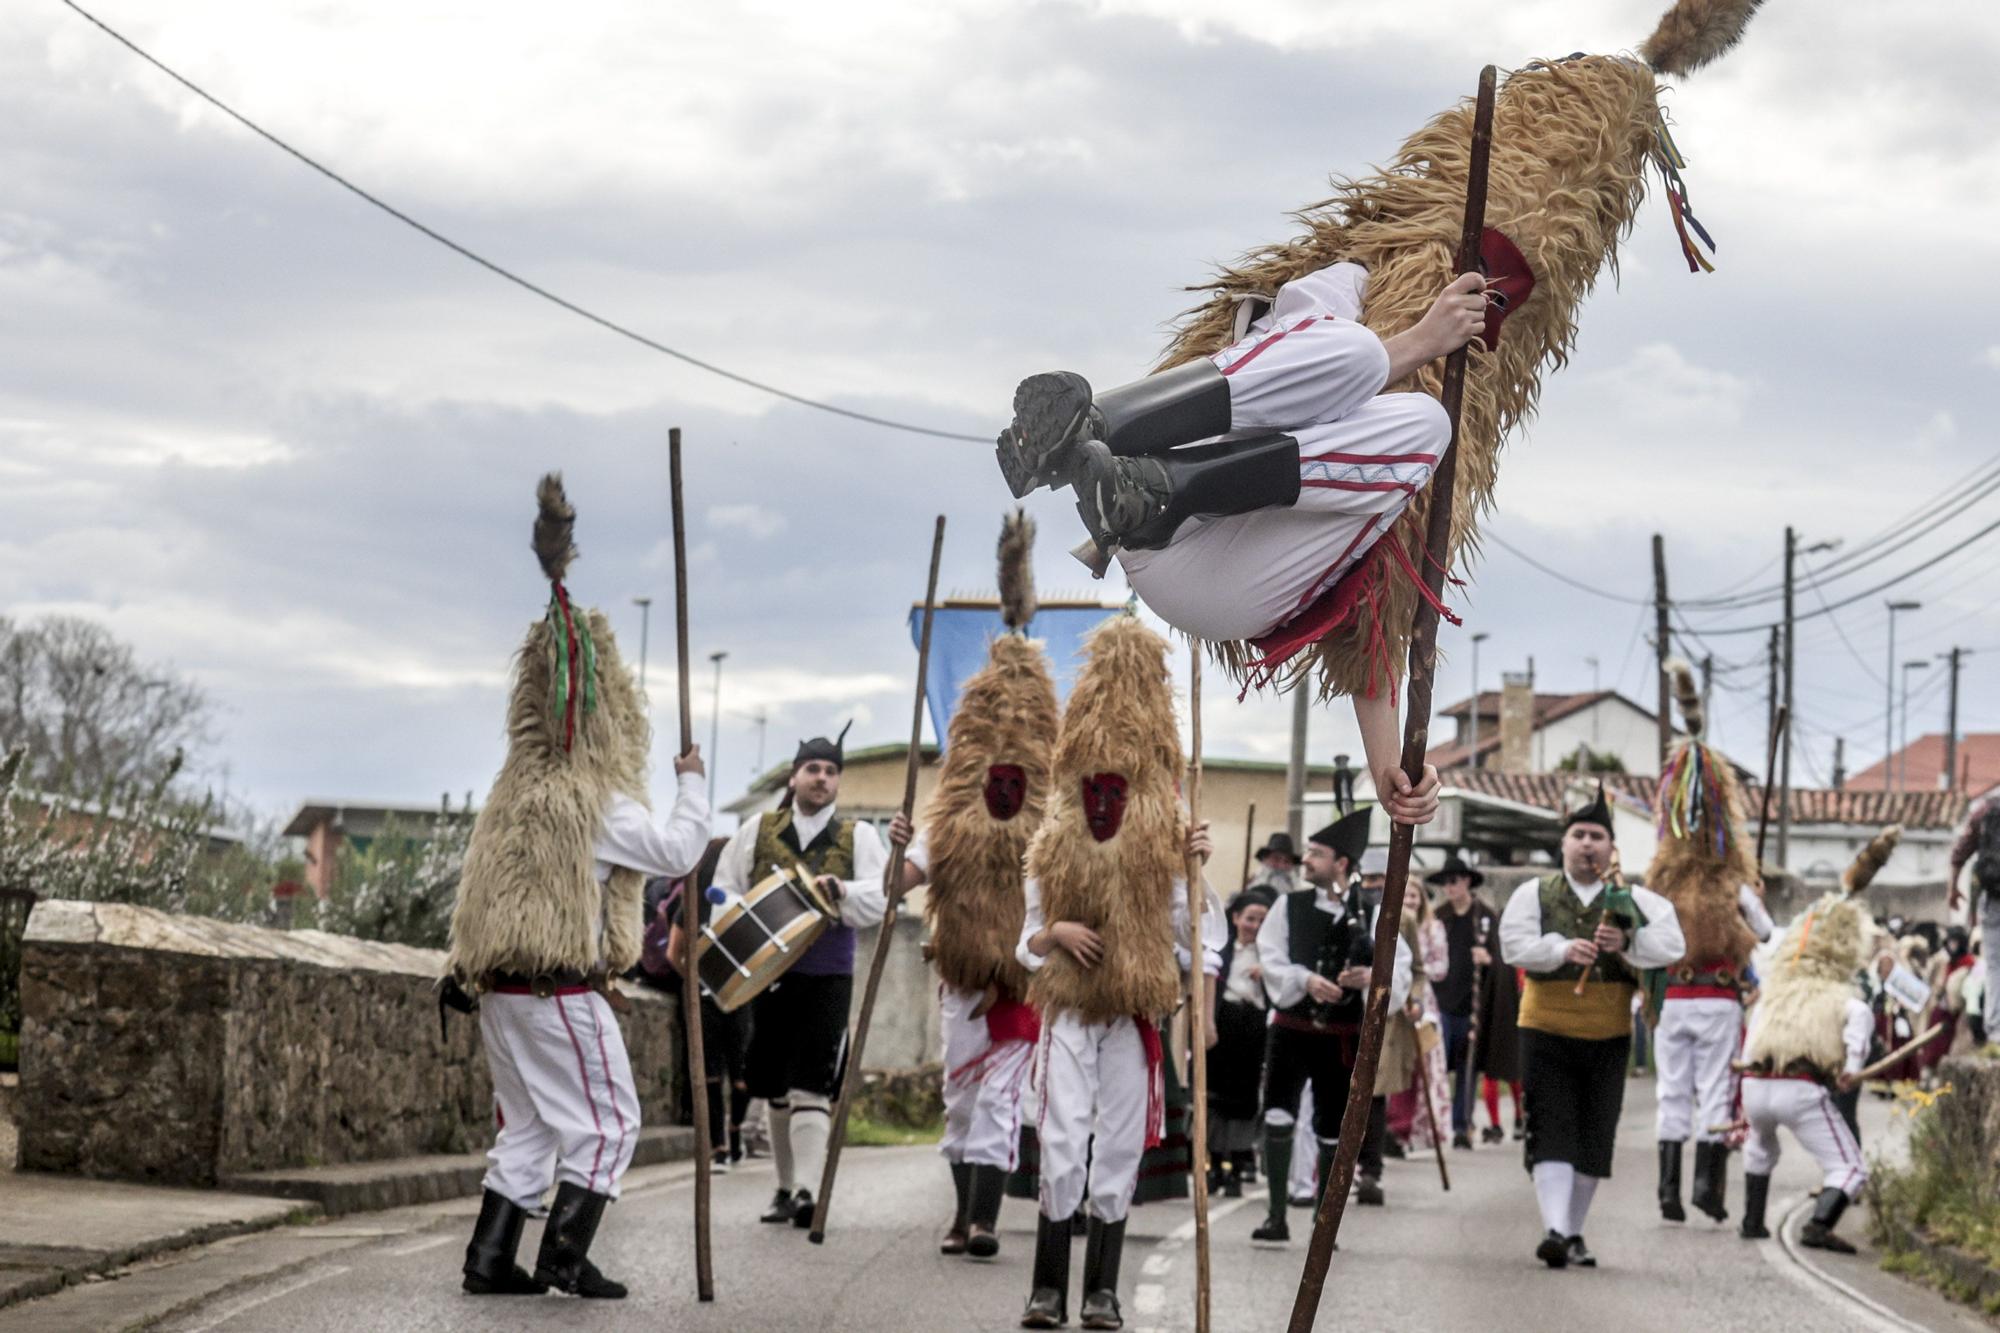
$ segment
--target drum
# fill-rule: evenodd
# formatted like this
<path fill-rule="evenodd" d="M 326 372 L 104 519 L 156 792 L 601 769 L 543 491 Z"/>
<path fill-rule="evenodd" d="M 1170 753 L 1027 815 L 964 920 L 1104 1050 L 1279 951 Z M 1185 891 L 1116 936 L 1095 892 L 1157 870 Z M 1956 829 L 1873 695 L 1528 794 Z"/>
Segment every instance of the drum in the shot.
<path fill-rule="evenodd" d="M 734 1012 L 777 981 L 837 919 L 837 912 L 801 866 L 789 871 L 773 866 L 773 872 L 704 925 L 697 945 L 696 969 L 703 986 L 723 1012 Z"/>

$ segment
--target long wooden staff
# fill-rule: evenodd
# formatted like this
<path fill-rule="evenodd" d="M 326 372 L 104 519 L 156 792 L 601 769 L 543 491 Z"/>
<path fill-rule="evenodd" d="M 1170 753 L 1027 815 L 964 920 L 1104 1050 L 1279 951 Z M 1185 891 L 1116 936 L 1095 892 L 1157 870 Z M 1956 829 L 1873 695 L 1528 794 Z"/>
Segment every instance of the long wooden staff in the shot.
<path fill-rule="evenodd" d="M 1324 1183 L 1289 1328 L 1290 1333 L 1311 1333 L 1364 1134 L 1387 1016 L 1388 996 L 1414 834 L 1410 825 L 1393 824 L 1385 889 L 1377 923 L 1371 984 L 1348 1099 L 1341 1123 L 1332 1180 Z M 1430 490 L 1424 578 L 1432 597 L 1418 599 L 1409 651 L 1409 703 L 1401 767 L 1413 785 L 1421 782 L 1431 714 L 1438 618 L 1435 599 L 1441 599 L 1449 549 L 1459 430 L 1468 352 L 1463 347 L 1450 355 L 1444 370 L 1441 399 L 1451 424 L 1452 445 L 1438 465 Z M 1458 273 L 1478 271 L 1479 242 L 1483 234 L 1496 72 L 1490 64 L 1481 72 L 1469 164 L 1466 211 L 1457 259 Z M 1393 532 L 1383 540 L 1400 540 Z"/>
<path fill-rule="evenodd" d="M 1191 958 L 1190 975 L 1189 1038 L 1192 1068 L 1192 1099 L 1191 1166 L 1196 1252 L 1195 1333 L 1208 1333 L 1210 1326 L 1210 1248 L 1207 1177 L 1208 1168 L 1207 1063 L 1208 991 L 1204 960 L 1202 920 L 1206 903 L 1202 861 L 1191 854 L 1185 860 L 1185 870 Z M 1202 767 L 1201 645 L 1197 642 L 1190 644 L 1190 675 L 1189 698 L 1192 732 L 1188 786 L 1189 828 L 1199 827 Z"/>
<path fill-rule="evenodd" d="M 1415 1070 L 1419 1093 L 1423 1102 L 1436 1153 L 1442 1189 L 1447 1193 L 1451 1188 L 1446 1161 L 1447 1151 L 1446 1143 L 1440 1135 L 1436 1112 L 1428 1085 L 1427 1058 L 1419 1035 L 1416 1042 L 1417 1054 Z"/>
<path fill-rule="evenodd" d="M 815 1244 L 823 1244 L 835 1179 L 850 1113 L 860 1085 L 863 1054 L 903 892 L 904 847 L 891 848 L 885 875 L 886 906 L 875 944 L 860 1011 L 850 1046 L 808 1239 Z M 921 754 L 921 733 L 926 700 L 926 683 L 936 593 L 946 521 L 943 515 L 937 516 L 923 611 L 913 713 L 901 813 L 906 821 L 912 816 Z"/>
<path fill-rule="evenodd" d="M 1777 755 L 1789 722 L 1788 708 L 1781 703 L 1776 714 L 1767 750 L 1767 764 L 1765 782 L 1763 787 L 1756 846 L 1756 853 L 1760 874 L 1763 865 L 1767 831 L 1771 815 L 1772 791 Z"/>
<path fill-rule="evenodd" d="M 1250 876 L 1250 869 L 1254 839 L 1256 804 L 1253 800 L 1248 805 L 1245 828 L 1245 839 L 1242 872 L 1239 882 L 1239 888 L 1247 886 Z"/>
<path fill-rule="evenodd" d="M 1471 1010 L 1461 1076 L 1464 1094 L 1468 1107 L 1468 1131 L 1473 1123 L 1478 1089 L 1477 1057 L 1483 1004 L 1483 987 L 1486 965 L 1474 963 L 1471 990 Z M 1482 911 L 1483 904 L 1475 897 L 1473 903 L 1476 948 L 1486 949 L 1491 919 Z"/>
<path fill-rule="evenodd" d="M 710 1218 L 711 1178 L 711 1140 L 697 955 L 699 924 L 696 905 L 702 889 L 691 872 L 682 891 L 682 1003 L 695 1138 L 695 1254 L 698 1300 L 710 1303 L 714 1298 Z M 687 754 L 693 747 L 690 683 L 686 545 L 680 428 L 669 431 L 670 494 L 675 565 L 675 605 L 678 659 L 679 753 Z"/>

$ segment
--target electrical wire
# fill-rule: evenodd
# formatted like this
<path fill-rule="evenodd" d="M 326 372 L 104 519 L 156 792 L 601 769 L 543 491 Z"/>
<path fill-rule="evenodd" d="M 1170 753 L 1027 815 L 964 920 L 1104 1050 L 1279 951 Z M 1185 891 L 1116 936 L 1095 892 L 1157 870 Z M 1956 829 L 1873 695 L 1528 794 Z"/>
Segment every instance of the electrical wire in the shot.
<path fill-rule="evenodd" d="M 1578 580 L 1537 560 L 1495 533 L 1488 531 L 1480 535 L 1480 541 L 1491 541 L 1532 567 L 1576 589 L 1604 599 L 1629 605 L 1648 607 L 1656 605 L 1653 598 L 1635 598 L 1604 590 Z"/>

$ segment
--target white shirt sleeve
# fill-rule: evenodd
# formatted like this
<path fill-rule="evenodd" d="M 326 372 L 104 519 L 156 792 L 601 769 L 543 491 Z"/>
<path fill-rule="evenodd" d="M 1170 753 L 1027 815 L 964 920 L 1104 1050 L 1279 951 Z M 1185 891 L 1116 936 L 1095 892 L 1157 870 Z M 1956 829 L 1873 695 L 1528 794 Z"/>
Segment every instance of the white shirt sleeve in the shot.
<path fill-rule="evenodd" d="M 1502 960 L 1508 965 L 1539 973 L 1552 972 L 1562 966 L 1569 940 L 1555 932 L 1543 933 L 1540 911 L 1538 881 L 1530 880 L 1519 885 L 1511 895 L 1501 916 L 1498 935 Z"/>
<path fill-rule="evenodd" d="M 1631 891 L 1635 902 L 1646 921 L 1635 933 L 1625 953 L 1625 961 L 1636 970 L 1663 967 L 1681 959 L 1686 951 L 1685 939 L 1672 903 L 1663 896 L 1650 890 L 1635 887 Z"/>
<path fill-rule="evenodd" d="M 733 832 L 718 861 L 714 885 L 732 899 L 740 898 L 751 885 L 750 867 L 761 817 L 751 815 Z"/>
<path fill-rule="evenodd" d="M 598 861 L 655 876 L 679 877 L 691 873 L 706 849 L 710 827 L 705 778 L 695 773 L 679 774 L 675 799 L 670 813 L 663 819 L 626 795 L 614 793 L 598 834 L 593 854 Z"/>
<path fill-rule="evenodd" d="M 839 914 L 842 924 L 855 928 L 865 928 L 881 923 L 888 903 L 883 877 L 887 867 L 887 849 L 881 837 L 872 824 L 858 820 L 853 825 L 854 878 L 843 881 Z"/>
<path fill-rule="evenodd" d="M 930 863 L 928 846 L 927 829 L 917 829 L 904 851 L 905 865 L 915 868 L 927 881 Z"/>
<path fill-rule="evenodd" d="M 1296 1005 L 1307 998 L 1306 980 L 1311 969 L 1292 963 L 1289 950 L 1288 898 L 1281 896 L 1269 911 L 1260 927 L 1256 942 L 1266 992 L 1273 1008 L 1282 1009 Z"/>
<path fill-rule="evenodd" d="M 1045 958 L 1034 953 L 1029 947 L 1029 941 L 1045 927 L 1042 906 L 1040 900 L 1038 879 L 1028 876 L 1024 882 L 1024 919 L 1022 932 L 1017 943 L 1016 958 L 1026 970 L 1032 973 L 1043 965 Z"/>
<path fill-rule="evenodd" d="M 1768 941 L 1774 931 L 1774 924 L 1760 896 L 1748 885 L 1739 886 L 1739 903 L 1743 917 L 1759 942 Z"/>
<path fill-rule="evenodd" d="M 1846 1058 L 1844 1072 L 1859 1073 L 1864 1066 L 1871 1044 L 1874 1027 L 1873 1015 L 1868 1006 L 1859 1000 L 1850 998 L 1846 1003 L 1843 1037 Z"/>
<path fill-rule="evenodd" d="M 1225 939 L 1223 910 L 1215 891 L 1203 881 L 1204 907 L 1202 918 L 1203 971 L 1211 978 L 1221 974 L 1221 952 Z M 1188 971 L 1190 962 L 1190 939 L 1187 885 L 1184 879 L 1175 879 L 1172 918 L 1177 966 L 1184 973 Z"/>

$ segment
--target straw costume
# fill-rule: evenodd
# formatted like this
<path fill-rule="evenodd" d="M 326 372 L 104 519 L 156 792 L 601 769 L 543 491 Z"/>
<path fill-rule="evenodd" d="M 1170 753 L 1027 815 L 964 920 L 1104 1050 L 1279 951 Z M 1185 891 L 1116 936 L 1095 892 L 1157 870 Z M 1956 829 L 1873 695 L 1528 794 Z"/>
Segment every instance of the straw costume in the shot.
<path fill-rule="evenodd" d="M 940 1251 L 987 1259 L 998 1253 L 997 1221 L 1007 1174 L 1015 1165 L 1021 1101 L 1040 1025 L 1026 999 L 1027 973 L 1015 955 L 1024 917 L 1024 857 L 1047 804 L 1059 712 L 1046 654 L 1024 631 L 1036 611 L 1030 560 L 1035 526 L 1019 510 L 1004 523 L 998 553 L 1004 633 L 992 641 L 986 666 L 967 680 L 951 718 L 938 784 L 906 853 L 905 886 L 929 883 L 924 905 L 931 958 L 938 971 L 943 1045 L 945 1132 L 939 1148 L 950 1165 L 958 1205 Z"/>
<path fill-rule="evenodd" d="M 710 821 L 699 762 L 683 758 L 671 817 L 659 819 L 649 811 L 646 772 L 651 727 L 603 613 L 574 606 L 562 579 L 577 552 L 572 542 L 575 514 L 555 473 L 540 481 L 533 547 L 552 589 L 547 615 L 532 626 L 516 658 L 507 717 L 507 757 L 472 832 L 449 930 L 446 997 L 469 1009 L 475 994 L 501 1129 L 489 1156 L 482 1208 L 464 1264 L 464 1288 L 476 1294 L 530 1294 L 552 1287 L 583 1296 L 623 1297 L 626 1288 L 603 1277 L 586 1257 L 606 1204 L 616 1199 L 640 1132 L 640 1107 L 622 1034 L 607 1000 L 608 980 L 635 965 L 641 952 L 643 880 L 690 873 L 705 848 Z M 558 1184 L 532 1279 L 513 1261 L 527 1209 L 535 1208 L 552 1180 Z"/>
<path fill-rule="evenodd" d="M 1384 170 L 1335 183 L 1336 195 L 1296 214 L 1305 234 L 1252 252 L 1205 286 L 1213 294 L 1187 318 L 1155 375 L 1099 394 L 1073 372 L 1032 376 L 1016 390 L 1014 422 L 998 441 L 999 466 L 1017 496 L 1044 484 L 1073 486 L 1091 542 L 1077 553 L 1100 572 L 1114 553 L 1134 590 L 1163 619 L 1204 640 L 1248 684 L 1317 676 L 1320 693 L 1368 696 L 1399 679 L 1424 559 L 1426 487 L 1451 434 L 1439 402 L 1442 362 L 1433 360 L 1392 384 L 1383 339 L 1417 329 L 1451 280 L 1466 191 L 1473 106 L 1469 100 L 1443 113 L 1408 140 Z M 1491 502 L 1502 439 L 1534 410 L 1543 374 L 1562 366 L 1575 343 L 1577 312 L 1633 222 L 1651 167 L 1660 171 L 1690 269 L 1707 267 L 1661 108 L 1654 75 L 1682 76 L 1733 46 L 1759 0 L 1680 0 L 1643 48 L 1643 58 L 1579 55 L 1527 64 L 1498 89 L 1482 261 L 1488 310 L 1468 368 L 1448 569 L 1476 547 L 1477 520 Z"/>
<path fill-rule="evenodd" d="M 1823 1182 L 1811 1220 L 1801 1229 L 1801 1244 L 1843 1253 L 1855 1251 L 1833 1231 L 1849 1203 L 1860 1196 L 1867 1174 L 1857 1140 L 1835 1105 L 1834 1092 L 1844 1076 L 1858 1075 L 1867 1057 L 1873 1025 L 1871 1013 L 1853 983 L 1867 956 L 1873 931 L 1863 895 L 1900 840 L 1901 826 L 1890 826 L 1870 842 L 1844 874 L 1842 889 L 1825 895 L 1791 925 L 1781 939 L 1752 1018 L 1746 1045 L 1742 1099 L 1749 1134 L 1745 1142 L 1745 1211 L 1740 1230 L 1745 1239 L 1768 1238 L 1764 1215 L 1772 1172 L 1779 1157 L 1778 1127 L 1788 1128 L 1823 1171 Z"/>
<path fill-rule="evenodd" d="M 1164 1115 L 1163 1049 L 1158 1020 L 1177 1006 L 1194 948 L 1184 877 L 1188 832 L 1177 789 L 1183 761 L 1166 669 L 1167 643 L 1131 615 L 1120 615 L 1093 631 L 1059 731 L 1045 813 L 1028 849 L 1025 914 L 1015 957 L 1029 973 L 1028 997 L 1043 1016 L 1036 1075 L 1040 1091 L 1040 1212 L 1031 1292 L 1021 1326 L 1052 1329 L 1067 1321 L 1072 1218 L 1087 1198 L 1089 1214 L 1080 1321 L 1083 1328 L 1119 1328 L 1123 1322 L 1116 1292 L 1125 1228 L 1143 1152 L 1161 1139 Z M 1211 977 L 1220 971 L 1223 913 L 1211 890 L 1199 927 L 1200 964 Z M 1088 967 L 1071 951 L 1077 930 L 1091 932 L 1102 951 Z"/>
<path fill-rule="evenodd" d="M 1690 1135 L 1696 1140 L 1692 1205 L 1718 1222 L 1728 1218 L 1725 1198 L 1729 1148 L 1716 1128 L 1731 1120 L 1737 1087 L 1731 1068 L 1741 1045 L 1745 975 L 1756 943 L 1770 937 L 1774 927 L 1761 899 L 1762 882 L 1751 841 L 1745 836 L 1743 795 L 1730 761 L 1703 742 L 1704 718 L 1691 667 L 1679 660 L 1668 664 L 1689 737 L 1670 756 L 1657 793 L 1659 846 L 1647 873 L 1647 885 L 1674 905 L 1688 947 L 1683 960 L 1647 977 L 1658 994 L 1655 1038 L 1660 1210 L 1666 1220 L 1685 1221 L 1681 1198 L 1683 1146 Z"/>

